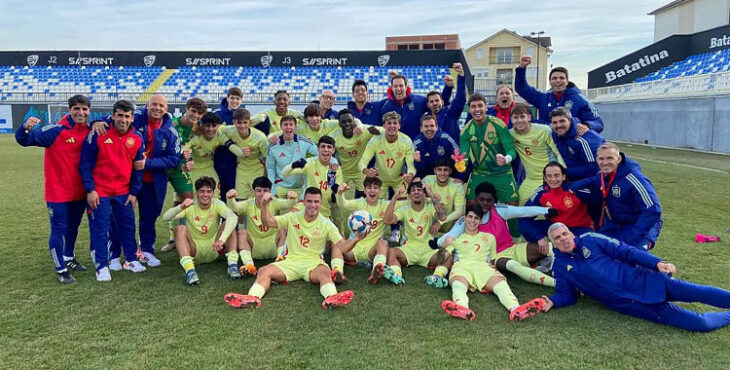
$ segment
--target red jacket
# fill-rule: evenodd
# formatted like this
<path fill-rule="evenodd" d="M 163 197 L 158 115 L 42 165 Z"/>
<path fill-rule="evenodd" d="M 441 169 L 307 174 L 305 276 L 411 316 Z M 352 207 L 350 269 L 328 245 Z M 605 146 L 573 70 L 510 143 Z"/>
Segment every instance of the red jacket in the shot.
<path fill-rule="evenodd" d="M 58 123 L 35 128 L 27 132 L 22 124 L 16 132 L 16 141 L 23 146 L 38 146 L 45 147 L 44 163 L 45 181 L 45 200 L 52 203 L 84 200 L 86 196 L 78 169 L 81 155 L 82 145 L 89 132 L 87 125 L 77 125 L 67 113 Z"/>
<path fill-rule="evenodd" d="M 96 190 L 100 197 L 120 196 L 129 194 L 136 195 L 142 187 L 142 171 L 133 170 L 133 162 L 144 158 L 144 145 L 142 137 L 132 128 L 121 136 L 116 129 L 110 128 L 105 135 L 91 134 L 83 144 L 79 169 L 81 173 L 84 188 L 88 191 Z"/>

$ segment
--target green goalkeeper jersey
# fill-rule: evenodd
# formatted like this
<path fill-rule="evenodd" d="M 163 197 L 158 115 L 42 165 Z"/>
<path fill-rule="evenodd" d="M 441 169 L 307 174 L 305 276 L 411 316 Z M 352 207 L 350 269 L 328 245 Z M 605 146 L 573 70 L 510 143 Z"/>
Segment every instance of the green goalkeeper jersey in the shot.
<path fill-rule="evenodd" d="M 460 153 L 466 153 L 466 159 L 473 165 L 473 172 L 479 175 L 498 175 L 512 172 L 510 165 L 499 166 L 496 162 L 496 154 L 508 155 L 514 159 L 517 155 L 515 151 L 513 140 L 506 125 L 502 120 L 492 116 L 486 116 L 485 122 L 480 124 L 471 119 L 463 128 L 460 135 Z"/>

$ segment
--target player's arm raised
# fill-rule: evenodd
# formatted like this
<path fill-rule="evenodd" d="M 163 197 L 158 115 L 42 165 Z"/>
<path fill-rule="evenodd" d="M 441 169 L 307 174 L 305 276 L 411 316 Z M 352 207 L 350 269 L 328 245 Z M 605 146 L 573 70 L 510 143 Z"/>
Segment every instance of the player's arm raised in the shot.
<path fill-rule="evenodd" d="M 398 202 L 398 200 L 405 192 L 405 188 L 399 185 L 395 191 L 394 190 L 394 195 L 387 207 L 383 217 L 383 222 L 387 224 L 393 224 L 398 221 L 398 217 L 394 214 L 395 208 Z"/>
<path fill-rule="evenodd" d="M 261 203 L 262 201 L 261 208 L 261 221 L 264 226 L 271 228 L 278 228 L 278 224 L 276 218 L 271 213 L 269 209 L 269 205 L 273 199 L 273 195 L 270 193 L 265 193 L 262 198 Z"/>

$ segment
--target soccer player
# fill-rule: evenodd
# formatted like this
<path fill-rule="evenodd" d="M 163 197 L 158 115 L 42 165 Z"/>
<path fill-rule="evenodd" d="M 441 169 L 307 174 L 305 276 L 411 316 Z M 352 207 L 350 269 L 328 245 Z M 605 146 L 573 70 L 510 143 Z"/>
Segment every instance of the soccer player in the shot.
<path fill-rule="evenodd" d="M 258 272 L 256 280 L 249 290 L 247 295 L 231 293 L 225 295 L 224 299 L 231 307 L 260 307 L 261 299 L 269 288 L 272 280 L 279 283 L 286 283 L 301 279 L 320 285 L 320 292 L 325 299 L 321 305 L 325 309 L 347 305 L 352 299 L 355 294 L 351 291 L 338 292 L 331 278 L 331 271 L 322 258 L 326 241 L 330 241 L 336 248 L 351 249 L 353 245 L 364 238 L 364 234 L 358 234 L 352 239 L 345 241 L 331 221 L 319 214 L 319 210 L 322 203 L 322 194 L 318 188 L 310 187 L 305 190 L 304 197 L 304 210 L 285 214 L 280 216 L 273 216 L 269 209 L 269 204 L 275 198 L 269 193 L 264 194 L 262 200 L 261 217 L 263 225 L 270 228 L 286 229 L 287 235 L 287 250 L 285 259 L 265 266 Z"/>
<path fill-rule="evenodd" d="M 180 145 L 184 147 L 194 136 L 194 128 L 204 114 L 207 110 L 207 105 L 201 98 L 191 98 L 186 103 L 186 110 L 182 117 L 172 119 L 172 125 L 177 132 L 180 141 Z M 172 168 L 167 171 L 168 180 L 172 186 L 175 194 L 173 200 L 174 205 L 180 204 L 183 199 L 193 198 L 193 187 L 189 173 L 193 168 L 184 157 L 178 167 Z M 161 251 L 168 251 L 174 249 L 174 232 L 177 225 L 170 221 L 170 239 L 167 245 L 162 247 Z"/>
<path fill-rule="evenodd" d="M 354 117 L 360 119 L 365 124 L 380 126 L 382 125 L 380 109 L 381 111 L 382 105 L 388 100 L 381 100 L 374 102 L 369 101 L 368 84 L 363 80 L 354 80 L 352 88 L 352 101 L 347 102 L 347 107 L 352 113 Z"/>
<path fill-rule="evenodd" d="M 349 186 L 345 183 L 340 185 L 336 196 L 338 205 L 344 209 L 346 215 L 358 210 L 366 210 L 372 217 L 371 229 L 365 238 L 353 245 L 351 249 L 346 250 L 333 247 L 331 253 L 332 278 L 337 283 L 345 282 L 344 265 L 345 261 L 357 263 L 366 262 L 372 262 L 371 274 L 367 281 L 370 284 L 377 284 L 382 277 L 386 268 L 388 249 L 388 243 L 383 239 L 384 227 L 383 217 L 388 205 L 388 201 L 381 199 L 380 194 L 382 183 L 378 177 L 370 177 L 363 180 L 364 198 L 352 200 L 344 198 Z"/>
<path fill-rule="evenodd" d="M 439 287 L 445 287 L 448 283 L 446 279 L 451 262 L 451 256 L 443 250 L 433 249 L 429 246 L 429 241 L 432 235 L 429 231 L 431 230 L 433 221 L 442 221 L 446 219 L 446 214 L 438 196 L 432 192 L 429 186 L 425 186 L 419 181 L 412 181 L 408 188 L 409 204 L 400 206 L 397 210 L 395 209 L 399 198 L 406 192 L 402 187 L 398 187 L 389 203 L 382 220 L 387 224 L 394 224 L 401 220 L 405 226 L 405 235 L 406 239 L 400 248 L 390 248 L 388 255 L 388 268 L 385 272 L 385 277 L 394 284 L 403 284 L 402 271 L 402 266 L 410 266 L 417 265 L 428 268 L 434 268 L 434 274 L 427 277 L 427 284 Z M 426 202 L 425 195 L 431 199 L 430 203 Z"/>
<path fill-rule="evenodd" d="M 431 115 L 424 115 L 420 121 L 420 126 L 421 132 L 415 139 L 413 143 L 415 148 L 414 157 L 414 164 L 416 168 L 416 177 L 422 178 L 434 174 L 434 164 L 441 158 L 451 155 L 455 149 L 459 149 L 459 146 L 452 137 L 438 126 L 435 117 Z"/>
<path fill-rule="evenodd" d="M 70 284 L 76 281 L 69 271 L 86 271 L 85 267 L 75 259 L 74 248 L 78 233 L 78 229 L 86 207 L 86 196 L 78 168 L 81 155 L 81 147 L 89 132 L 87 125 L 90 109 L 90 101 L 86 96 L 75 95 L 68 99 L 69 113 L 63 116 L 59 122 L 39 129 L 35 126 L 41 121 L 38 117 L 30 116 L 25 123 L 19 127 L 15 134 L 16 141 L 23 147 L 32 146 L 44 147 L 44 166 L 45 182 L 44 191 L 50 222 L 49 248 L 58 281 L 63 284 Z"/>
<path fill-rule="evenodd" d="M 311 103 L 304 109 L 304 116 L 306 124 L 297 126 L 296 133 L 300 135 L 308 138 L 313 142 L 318 142 L 321 137 L 328 135 L 339 127 L 339 119 L 323 119 L 323 109 L 318 103 Z M 356 135 L 362 133 L 362 126 L 358 119 L 356 122 Z"/>
<path fill-rule="evenodd" d="M 181 266 L 185 271 L 185 280 L 188 285 L 198 285 L 200 280 L 195 269 L 195 263 L 210 263 L 217 259 L 221 254 L 225 253 L 227 260 L 227 271 L 229 276 L 235 280 L 241 277 L 237 263 L 239 258 L 235 236 L 231 236 L 237 224 L 237 215 L 222 202 L 213 195 L 217 184 L 213 178 L 206 176 L 196 179 L 195 186 L 197 202 L 187 198 L 180 204 L 166 211 L 162 220 L 184 219 L 185 222 L 180 224 L 176 229 L 176 243 Z"/>
<path fill-rule="evenodd" d="M 428 108 L 432 116 L 436 117 L 436 121 L 439 128 L 451 138 L 455 138 L 459 136 L 459 126 L 458 122 L 464 109 L 466 102 L 466 81 L 463 68 L 461 63 L 454 63 L 452 68 L 457 74 L 457 89 L 455 99 L 448 105 L 444 105 L 448 103 L 454 84 L 453 77 L 447 74 L 444 78 L 445 85 L 443 91 L 443 95 L 437 91 L 430 91 L 426 96 Z"/>
<path fill-rule="evenodd" d="M 557 283 L 554 295 L 541 297 L 545 301 L 543 311 L 575 304 L 581 293 L 593 298 L 614 311 L 643 319 L 692 331 L 705 332 L 715 330 L 730 324 L 730 312 L 714 312 L 700 313 L 688 310 L 671 303 L 672 301 L 689 302 L 698 302 L 730 310 L 730 291 L 710 286 L 697 284 L 670 277 L 678 271 L 673 264 L 665 262 L 649 253 L 616 240 L 592 232 L 577 237 L 562 223 L 554 223 L 548 231 L 556 252 L 554 272 Z"/>
<path fill-rule="evenodd" d="M 301 159 L 284 168 L 283 173 L 284 176 L 300 175 L 305 175 L 305 187 L 314 187 L 320 189 L 322 196 L 320 214 L 330 219 L 332 215 L 332 205 L 334 202 L 334 195 L 337 191 L 338 186 L 343 183 L 342 171 L 339 169 L 339 165 L 333 157 L 335 145 L 334 140 L 328 136 L 322 136 L 318 142 L 318 158 Z"/>
<path fill-rule="evenodd" d="M 653 248 L 660 233 L 663 223 L 661 218 L 662 210 L 658 198 L 651 182 L 641 171 L 640 165 L 621 152 L 616 144 L 607 141 L 599 147 L 597 153 L 597 161 L 601 172 L 589 178 L 570 184 L 569 189 L 576 191 L 583 189 L 587 189 L 592 193 L 600 194 L 602 211 L 599 222 L 599 233 L 615 238 L 629 245 L 646 250 Z"/>
<path fill-rule="evenodd" d="M 235 189 L 240 199 L 247 199 L 253 196 L 253 192 L 250 179 L 264 176 L 265 172 L 265 168 L 264 164 L 268 150 L 268 143 L 266 137 L 262 132 L 255 128 L 251 127 L 251 116 L 248 110 L 242 108 L 236 110 L 233 114 L 234 127 L 226 127 L 222 129 L 222 134 L 235 146 L 228 144 L 230 151 L 238 156 L 238 161 L 236 175 L 236 184 Z"/>
<path fill-rule="evenodd" d="M 519 196 L 519 204 L 523 205 L 543 182 L 542 169 L 551 161 L 555 161 L 559 163 L 564 164 L 563 160 L 553 140 L 551 129 L 547 126 L 540 124 L 533 124 L 530 109 L 526 104 L 517 103 L 511 111 L 511 117 L 514 127 L 508 131 L 513 138 L 515 149 L 524 167 L 526 175 L 518 190 Z"/>
<path fill-rule="evenodd" d="M 83 144 L 79 169 L 84 187 L 87 192 L 87 202 L 90 209 L 89 218 L 90 239 L 93 252 L 97 281 L 111 281 L 108 251 L 108 243 L 111 237 L 118 238 L 125 255 L 124 269 L 137 273 L 146 271 L 145 267 L 138 261 L 136 248 L 134 207 L 137 201 L 137 194 L 141 192 L 143 174 L 140 162 L 144 161 L 145 149 L 143 139 L 132 126 L 134 119 L 134 105 L 128 101 L 120 100 L 114 104 L 112 111 L 113 128 L 104 135 L 91 132 Z M 110 226 L 114 231 L 113 236 L 109 236 Z M 112 260 L 118 266 L 118 256 Z"/>
<path fill-rule="evenodd" d="M 523 217 L 534 217 L 538 216 L 553 217 L 556 213 L 555 209 L 544 207 L 525 207 L 496 204 L 499 199 L 495 187 L 487 181 L 476 187 L 477 203 L 485 213 L 478 231 L 490 233 L 496 237 L 496 248 L 489 252 L 492 260 L 499 271 L 504 273 L 511 272 L 528 282 L 553 287 L 555 283 L 553 278 L 537 270 L 529 267 L 533 264 L 545 259 L 544 264 L 549 265 L 551 252 L 549 248 L 541 249 L 537 243 L 515 243 L 510 234 L 507 224 L 507 220 Z M 438 239 L 437 245 L 443 248 L 447 247 L 464 232 L 465 226 L 464 217 L 456 222 L 451 230 Z"/>
<path fill-rule="evenodd" d="M 549 113 L 553 108 L 564 106 L 570 110 L 573 116 L 580 120 L 577 129 L 579 136 L 591 129 L 598 133 L 602 132 L 604 125 L 594 104 L 584 97 L 577 86 L 568 80 L 568 71 L 563 67 L 554 67 L 549 74 L 549 82 L 552 89 L 548 92 L 542 92 L 529 85 L 526 78 L 526 68 L 531 62 L 531 56 L 522 56 L 519 65 L 515 70 L 515 89 L 520 96 L 538 109 L 538 120 L 545 122 L 549 119 Z"/>
<path fill-rule="evenodd" d="M 275 144 L 270 144 L 266 157 L 266 164 L 267 176 L 273 185 L 272 194 L 280 198 L 286 198 L 289 190 L 295 191 L 300 197 L 304 181 L 303 177 L 297 175 L 291 176 L 284 176 L 283 173 L 284 168 L 301 159 L 309 157 L 314 157 L 318 156 L 317 146 L 312 141 L 305 137 L 295 134 L 297 119 L 293 116 L 283 116 L 280 121 L 282 131 L 278 137 L 279 141 Z"/>
<path fill-rule="evenodd" d="M 552 129 L 552 137 L 567 167 L 567 179 L 572 182 L 593 176 L 600 170 L 596 161 L 597 148 L 606 141 L 601 135 L 592 130 L 588 130 L 579 136 L 576 129 L 578 122 L 574 120 L 569 109 L 565 107 L 560 107 L 553 109 L 550 113 L 550 117 Z"/>
<path fill-rule="evenodd" d="M 392 195 L 395 189 L 410 183 L 415 174 L 414 158 L 413 154 L 414 150 L 413 143 L 409 137 L 400 131 L 401 116 L 394 112 L 390 112 L 383 115 L 383 126 L 385 130 L 385 135 L 380 135 L 371 139 L 368 143 L 359 163 L 359 170 L 367 177 L 379 177 L 388 191 L 383 193 L 384 198 Z M 375 156 L 375 168 L 369 168 L 368 165 Z"/>
<path fill-rule="evenodd" d="M 274 95 L 274 99 L 275 107 L 264 112 L 263 112 L 266 117 L 261 123 L 254 122 L 255 126 L 266 135 L 273 134 L 279 135 L 282 131 L 281 123 L 283 124 L 284 119 L 287 115 L 295 118 L 295 124 L 303 125 L 305 122 L 303 115 L 297 111 L 289 108 L 290 102 L 290 98 L 288 92 L 285 90 L 278 90 Z"/>
<path fill-rule="evenodd" d="M 561 222 L 567 225 L 576 236 L 584 233 L 594 231 L 594 224 L 588 212 L 587 204 L 592 196 L 589 191 L 585 190 L 574 192 L 568 191 L 566 169 L 562 164 L 555 162 L 550 162 L 543 168 L 544 184 L 538 188 L 525 205 L 529 207 L 533 206 L 552 207 L 558 211 L 558 215 L 549 220 L 537 220 L 533 218 L 519 218 L 520 230 L 526 241 L 538 243 L 539 248 L 544 251 L 550 249 L 547 231 L 551 222 Z"/>
<path fill-rule="evenodd" d="M 241 153 L 241 148 L 233 143 L 227 136 L 222 133 L 220 117 L 213 112 L 206 112 L 202 117 L 195 131 L 195 136 L 186 143 L 182 148 L 184 157 L 187 158 L 187 166 L 191 169 L 190 174 L 191 180 L 194 184 L 199 178 L 208 177 L 218 180 L 218 175 L 214 168 L 214 154 L 217 148 L 224 146 L 228 146 L 231 152 Z"/>
<path fill-rule="evenodd" d="M 263 195 L 271 191 L 272 185 L 268 178 L 262 176 L 255 179 L 252 184 L 254 197 L 240 202 L 235 199 L 238 195 L 234 188 L 227 193 L 227 206 L 240 215 L 245 216 L 247 228 L 240 227 L 237 232 L 238 249 L 242 261 L 241 272 L 246 274 L 256 275 L 256 268 L 252 259 L 272 259 L 283 254 L 284 250 L 283 246 L 286 236 L 284 229 L 278 230 L 264 226 L 260 217 Z M 298 197 L 294 191 L 289 191 L 286 199 L 276 198 L 270 203 L 270 211 L 275 214 L 288 212 L 295 204 Z"/>
<path fill-rule="evenodd" d="M 479 226 L 484 212 L 479 206 L 473 205 L 466 208 L 465 225 L 465 232 L 456 239 L 448 249 L 454 256 L 454 263 L 449 277 L 452 290 L 452 300 L 444 300 L 441 305 L 442 309 L 450 316 L 473 321 L 477 315 L 469 307 L 468 291 L 493 292 L 497 297 L 502 305 L 510 311 L 509 320 L 521 321 L 537 314 L 543 307 L 544 300 L 537 298 L 521 306 L 511 290 L 505 278 L 489 264 L 489 254 L 496 246 L 496 240 L 492 234 L 479 232 Z"/>
<path fill-rule="evenodd" d="M 353 112 L 346 108 L 338 112 L 338 118 L 339 128 L 331 132 L 330 136 L 335 140 L 336 146 L 336 154 L 343 176 L 343 183 L 348 184 L 348 188 L 354 191 L 354 198 L 360 198 L 363 194 L 364 190 L 363 185 L 364 176 L 363 172 L 359 170 L 359 163 L 371 138 L 384 132 L 383 127 L 376 127 L 367 125 L 363 125 L 364 129 L 361 134 L 357 134 L 356 120 Z"/>
<path fill-rule="evenodd" d="M 465 124 L 460 135 L 460 151 L 473 167 L 466 194 L 470 204 L 474 203 L 476 186 L 484 182 L 488 182 L 494 185 L 497 190 L 499 199 L 504 203 L 516 205 L 519 198 L 515 181 L 513 175 L 512 168 L 508 165 L 517 155 L 515 151 L 513 141 L 506 126 L 503 121 L 486 114 L 487 100 L 483 95 L 476 93 L 469 98 L 469 109 L 473 119 Z M 455 165 L 462 173 L 466 164 L 460 161 Z"/>
<path fill-rule="evenodd" d="M 235 187 L 237 162 L 237 157 L 225 148 L 220 147 L 214 151 L 214 169 L 217 174 L 216 179 L 220 178 L 219 186 L 222 194 Z M 226 93 L 226 97 L 221 100 L 220 108 L 213 112 L 220 117 L 220 121 L 226 125 L 233 125 L 233 113 L 242 106 L 243 96 L 243 91 L 237 87 L 230 87 Z M 222 196 L 220 200 L 224 200 Z"/>
<path fill-rule="evenodd" d="M 322 118 L 325 119 L 337 120 L 338 116 L 338 112 L 332 108 L 336 100 L 336 96 L 332 90 L 323 90 L 320 98 L 319 103 L 323 111 Z"/>
<path fill-rule="evenodd" d="M 428 185 L 433 193 L 438 195 L 447 215 L 442 222 L 435 220 L 429 233 L 433 234 L 450 230 L 454 222 L 464 215 L 465 201 L 464 185 L 456 181 L 450 176 L 453 172 L 453 159 L 446 157 L 441 157 L 435 162 L 434 167 L 435 175 L 431 175 L 427 176 L 422 180 L 424 185 Z"/>

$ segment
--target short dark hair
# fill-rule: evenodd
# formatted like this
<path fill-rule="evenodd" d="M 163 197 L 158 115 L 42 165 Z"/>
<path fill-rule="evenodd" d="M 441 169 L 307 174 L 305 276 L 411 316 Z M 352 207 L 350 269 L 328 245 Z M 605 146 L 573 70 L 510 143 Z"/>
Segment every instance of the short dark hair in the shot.
<path fill-rule="evenodd" d="M 305 108 L 303 113 L 304 117 L 321 116 L 319 117 L 323 116 L 323 110 L 319 103 L 313 103 L 315 102 L 311 103 Z"/>
<path fill-rule="evenodd" d="M 569 80 L 568 72 L 566 68 L 561 66 L 557 66 L 559 67 L 555 67 L 550 71 L 549 76 L 550 79 L 552 75 L 555 72 L 561 72 L 565 74 L 567 80 L 568 78 Z"/>
<path fill-rule="evenodd" d="M 195 97 L 188 99 L 186 103 L 186 110 L 189 109 L 193 109 L 197 110 L 201 112 L 206 112 L 207 110 L 207 104 L 200 98 Z"/>
<path fill-rule="evenodd" d="M 488 104 L 485 96 L 479 93 L 474 93 L 469 97 L 467 105 L 470 106 L 472 102 L 476 101 L 480 101 L 484 103 L 486 105 Z"/>
<path fill-rule="evenodd" d="M 450 158 L 447 156 L 443 156 L 436 160 L 436 161 L 433 166 L 434 170 L 437 167 L 449 167 L 453 172 L 454 168 L 454 160 Z"/>
<path fill-rule="evenodd" d="M 532 115 L 530 108 L 527 104 L 521 103 L 515 103 L 515 104 L 510 113 L 510 116 L 515 115 L 525 114 Z"/>
<path fill-rule="evenodd" d="M 429 91 L 426 96 L 428 100 L 429 97 L 430 99 L 430 96 L 437 95 L 441 98 L 442 98 L 441 93 L 435 90 L 431 90 L 433 91 Z"/>
<path fill-rule="evenodd" d="M 323 135 L 318 141 L 317 145 L 328 144 L 334 146 L 335 146 L 335 140 L 331 137 L 327 135 Z"/>
<path fill-rule="evenodd" d="M 274 97 L 278 96 L 280 94 L 285 94 L 285 95 L 289 96 L 289 92 L 288 94 L 287 90 L 280 89 L 275 92 Z"/>
<path fill-rule="evenodd" d="M 565 107 L 557 107 L 550 112 L 549 117 L 552 120 L 553 117 L 560 116 L 565 116 L 568 120 L 572 120 L 572 115 L 571 110 Z"/>
<path fill-rule="evenodd" d="M 400 125 L 401 121 L 401 115 L 394 111 L 390 111 L 382 115 L 381 120 L 382 118 L 382 123 L 384 123 L 390 120 L 396 120 Z"/>
<path fill-rule="evenodd" d="M 475 195 L 477 196 L 482 193 L 488 193 L 492 195 L 496 203 L 498 200 L 497 193 L 496 189 L 494 185 L 486 181 L 479 184 L 478 184 L 475 190 Z"/>
<path fill-rule="evenodd" d="M 318 195 L 321 197 L 322 195 L 322 193 L 320 189 L 316 187 L 307 187 L 304 193 L 305 197 L 307 194 Z"/>
<path fill-rule="evenodd" d="M 237 96 L 241 98 L 243 98 L 243 90 L 237 87 L 232 87 L 227 90 L 227 96 Z"/>
<path fill-rule="evenodd" d="M 239 108 L 234 111 L 232 116 L 232 120 L 239 120 L 237 121 L 249 120 L 251 116 L 250 112 L 247 109 L 243 108 Z"/>
<path fill-rule="evenodd" d="M 355 88 L 358 86 L 364 86 L 366 90 L 368 89 L 368 85 L 367 84 L 364 80 L 360 79 L 356 80 L 355 80 L 352 86 L 352 90 L 354 93 Z"/>
<path fill-rule="evenodd" d="M 405 85 L 408 86 L 408 82 L 407 78 L 403 75 L 401 74 L 400 74 L 393 76 L 391 79 L 391 85 L 393 84 L 394 80 L 399 79 L 403 79 Z"/>
<path fill-rule="evenodd" d="M 464 212 L 464 216 L 465 216 L 470 212 L 472 212 L 476 214 L 481 220 L 482 216 L 483 218 L 484 212 L 481 207 L 475 204 L 466 207 Z"/>
<path fill-rule="evenodd" d="M 567 175 L 566 167 L 564 166 L 560 163 L 556 161 L 550 161 L 543 169 L 543 178 L 546 174 L 546 169 L 550 167 L 556 167 L 560 168 L 561 172 L 563 175 Z"/>
<path fill-rule="evenodd" d="M 252 184 L 252 189 L 261 188 L 267 189 L 271 189 L 272 187 L 272 183 L 268 178 L 264 176 L 260 176 L 260 177 L 255 178 Z"/>
<path fill-rule="evenodd" d="M 194 186 L 196 191 L 199 191 L 202 187 L 207 186 L 213 190 L 217 189 L 216 188 L 216 180 L 211 177 L 207 176 L 202 176 L 202 177 L 196 180 Z"/>
<path fill-rule="evenodd" d="M 414 188 L 419 188 L 423 189 L 423 183 L 420 181 L 412 181 L 409 185 L 407 189 L 407 193 L 410 194 Z"/>
<path fill-rule="evenodd" d="M 78 94 L 71 96 L 68 100 L 68 107 L 69 109 L 76 105 L 84 105 L 90 108 L 91 104 L 90 99 L 87 97 L 83 95 Z"/>
<path fill-rule="evenodd" d="M 201 126 L 206 125 L 218 125 L 222 122 L 220 117 L 216 114 L 212 112 L 207 112 L 201 117 L 200 124 Z"/>
<path fill-rule="evenodd" d="M 354 118 L 354 114 L 350 109 L 346 108 L 342 108 L 338 113 L 338 117 L 343 115 L 348 114 L 353 115 Z"/>
<path fill-rule="evenodd" d="M 419 126 L 422 126 L 423 122 L 429 120 L 433 120 L 436 125 L 438 126 L 437 120 L 430 112 L 426 112 L 420 119 L 419 124 Z"/>
<path fill-rule="evenodd" d="M 295 126 L 297 122 L 297 118 L 292 115 L 286 114 L 288 115 L 284 115 L 280 120 L 280 126 L 283 122 L 287 121 L 291 121 L 295 123 Z"/>
<path fill-rule="evenodd" d="M 371 185 L 375 185 L 379 187 L 382 187 L 382 180 L 377 177 L 366 177 L 363 182 L 363 186 L 366 187 Z"/>
<path fill-rule="evenodd" d="M 127 100 L 118 100 L 114 105 L 112 110 L 112 114 L 120 110 L 124 112 L 134 112 L 135 108 L 134 104 Z"/>

